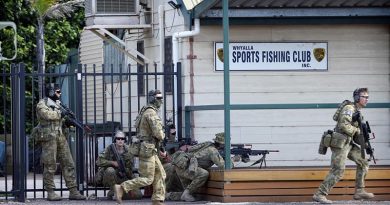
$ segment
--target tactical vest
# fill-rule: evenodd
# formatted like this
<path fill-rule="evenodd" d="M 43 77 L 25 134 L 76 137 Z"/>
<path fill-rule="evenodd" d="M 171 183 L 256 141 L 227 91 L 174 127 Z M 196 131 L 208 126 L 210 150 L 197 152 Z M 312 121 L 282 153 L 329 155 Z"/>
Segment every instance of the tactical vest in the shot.
<path fill-rule="evenodd" d="M 134 126 L 137 130 L 137 136 L 139 140 L 148 142 L 149 143 L 155 144 L 157 148 L 159 142 L 156 138 L 152 136 L 147 136 L 149 135 L 145 134 L 145 131 L 140 128 L 142 121 L 144 113 L 149 109 L 153 109 L 157 114 L 157 112 L 156 108 L 150 105 L 147 105 L 142 108 L 138 116 L 136 117 Z"/>
<path fill-rule="evenodd" d="M 172 164 L 182 169 L 186 169 L 192 164 L 193 164 L 193 168 L 191 168 L 196 170 L 196 169 L 198 165 L 197 158 L 197 153 L 198 153 L 203 150 L 212 145 L 212 143 L 210 142 L 205 142 L 192 146 L 187 152 L 183 151 L 177 151 L 172 157 Z M 191 160 L 191 164 L 190 162 Z"/>
<path fill-rule="evenodd" d="M 62 133 L 62 119 L 58 120 L 46 120 L 42 119 L 38 113 L 37 112 L 37 117 L 39 122 L 39 126 L 43 129 L 50 129 L 52 131 L 58 131 Z M 47 104 L 47 98 L 44 98 L 45 107 L 46 106 L 50 108 L 48 109 L 52 109 Z"/>

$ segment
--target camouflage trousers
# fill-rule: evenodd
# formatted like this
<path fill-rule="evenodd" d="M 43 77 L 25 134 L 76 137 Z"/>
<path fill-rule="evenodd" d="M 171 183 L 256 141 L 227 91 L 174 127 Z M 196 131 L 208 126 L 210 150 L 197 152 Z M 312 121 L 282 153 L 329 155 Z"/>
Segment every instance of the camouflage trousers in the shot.
<path fill-rule="evenodd" d="M 151 198 L 152 200 L 161 201 L 165 201 L 165 182 L 166 174 L 162 165 L 157 155 L 153 155 L 152 157 L 148 158 L 139 158 L 139 169 L 138 171 L 140 176 L 130 180 L 124 181 L 121 185 L 126 193 L 132 190 L 139 189 L 139 188 L 147 186 L 152 184 L 153 188 L 153 194 Z"/>
<path fill-rule="evenodd" d="M 47 137 L 47 140 L 41 142 L 42 148 L 41 162 L 44 166 L 43 175 L 43 182 L 45 190 L 53 190 L 55 187 L 54 181 L 54 177 L 56 169 L 57 158 L 62 168 L 62 173 L 66 183 L 66 185 L 69 189 L 77 187 L 75 173 L 75 167 L 74 163 L 69 147 L 68 143 L 64 135 L 58 132 L 57 134 L 53 133 L 50 133 L 51 137 Z"/>
<path fill-rule="evenodd" d="M 183 169 L 176 167 L 175 166 L 175 170 L 179 178 L 184 189 L 188 189 L 191 194 L 194 193 L 207 182 L 209 174 L 210 173 L 206 170 L 200 167 L 197 168 L 195 172 L 191 172 L 187 169 Z"/>
<path fill-rule="evenodd" d="M 184 191 L 184 189 L 179 178 L 176 173 L 175 166 L 170 163 L 167 163 L 163 165 L 164 169 L 167 174 L 166 181 L 165 179 L 166 188 L 166 192 L 180 192 Z"/>
<path fill-rule="evenodd" d="M 117 184 L 120 184 L 129 179 L 126 177 L 121 178 L 118 174 L 118 170 L 113 167 L 107 167 L 103 172 L 103 181 L 102 181 L 104 186 L 109 187 L 112 192 L 113 190 L 113 186 Z M 129 192 L 132 192 L 128 194 L 130 196 L 124 195 L 123 199 L 124 198 L 125 199 L 129 198 L 130 199 L 141 199 L 142 197 L 142 193 L 140 189 L 135 189 Z"/>
<path fill-rule="evenodd" d="M 318 192 L 326 196 L 332 188 L 337 182 L 341 180 L 344 174 L 346 160 L 347 158 L 355 162 L 357 166 L 356 171 L 355 188 L 364 188 L 365 186 L 364 182 L 369 168 L 368 161 L 361 156 L 360 148 L 354 145 L 349 144 L 344 147 L 340 149 L 341 148 L 331 148 L 332 152 L 331 161 L 331 168 L 328 174 L 324 180 L 318 188 Z"/>
<path fill-rule="evenodd" d="M 165 179 L 166 187 L 166 192 L 170 194 L 168 194 L 169 197 L 165 200 L 179 201 L 181 200 L 181 196 L 184 190 L 184 189 L 179 178 L 176 173 L 175 168 L 175 166 L 170 163 L 166 163 L 165 165 L 164 163 L 164 168 L 167 174 L 166 181 Z"/>

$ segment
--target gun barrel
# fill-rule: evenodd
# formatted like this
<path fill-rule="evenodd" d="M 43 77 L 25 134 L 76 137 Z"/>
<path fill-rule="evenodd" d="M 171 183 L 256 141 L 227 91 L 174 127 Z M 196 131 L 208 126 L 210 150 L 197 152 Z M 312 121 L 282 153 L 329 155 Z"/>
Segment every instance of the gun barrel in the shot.
<path fill-rule="evenodd" d="M 368 133 L 371 133 L 371 129 L 368 121 L 366 121 L 366 124 Z"/>

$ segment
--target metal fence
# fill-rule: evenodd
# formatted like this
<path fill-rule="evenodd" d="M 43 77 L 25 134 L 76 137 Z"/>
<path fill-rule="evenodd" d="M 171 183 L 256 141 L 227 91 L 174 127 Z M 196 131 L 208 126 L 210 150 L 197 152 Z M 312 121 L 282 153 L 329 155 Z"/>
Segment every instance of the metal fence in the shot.
<path fill-rule="evenodd" d="M 41 79 L 46 83 L 56 83 L 61 87 L 62 95 L 60 100 L 72 110 L 80 121 L 91 128 L 90 133 L 76 128 L 71 128 L 68 137 L 68 141 L 76 166 L 78 189 L 88 196 L 93 195 L 100 197 L 104 196 L 107 188 L 98 186 L 95 182 L 96 167 L 95 162 L 99 153 L 112 143 L 113 135 L 117 129 L 123 130 L 128 138 L 127 143 L 131 143 L 131 138 L 135 135 L 136 131 L 133 127 L 134 120 L 142 106 L 147 104 L 147 92 L 151 89 L 159 89 L 163 91 L 164 101 L 160 114 L 165 124 L 169 118 L 176 124 L 178 140 L 181 140 L 182 133 L 181 66 L 179 62 L 174 72 L 173 65 L 165 65 L 164 70 L 173 72 L 158 72 L 156 63 L 151 66 L 147 65 L 142 69 L 130 65 L 117 67 L 101 65 L 79 65 L 75 67 L 70 65 L 52 66 L 43 74 L 28 72 L 24 64 L 13 64 L 10 68 L 2 67 L 0 83 L 0 92 L 2 96 L 0 103 L 0 117 L 1 121 L 0 136 L 0 199 L 24 201 L 33 198 L 45 198 L 45 193 L 42 181 L 42 167 L 40 161 L 41 150 L 39 144 L 29 137 L 32 128 L 38 124 L 36 119 L 35 108 L 39 100 L 39 94 L 43 87 L 39 85 Z M 68 194 L 60 169 L 55 177 L 56 189 L 62 197 Z"/>

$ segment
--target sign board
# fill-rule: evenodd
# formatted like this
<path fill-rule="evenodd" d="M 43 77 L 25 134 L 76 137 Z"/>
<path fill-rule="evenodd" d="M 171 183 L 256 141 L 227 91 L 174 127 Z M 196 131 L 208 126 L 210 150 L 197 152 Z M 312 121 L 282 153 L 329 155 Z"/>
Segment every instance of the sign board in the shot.
<path fill-rule="evenodd" d="M 235 42 L 229 44 L 229 66 L 231 71 L 300 71 L 315 70 L 326 71 L 328 68 L 328 48 L 327 43 L 323 42 L 304 43 L 282 42 L 263 43 L 249 42 Z M 216 71 L 224 71 L 223 62 L 223 42 L 214 42 L 214 63 Z"/>

